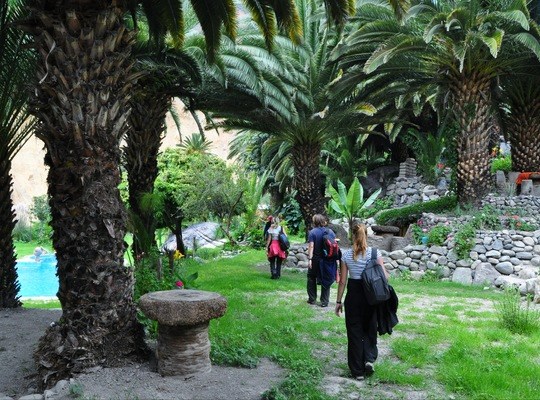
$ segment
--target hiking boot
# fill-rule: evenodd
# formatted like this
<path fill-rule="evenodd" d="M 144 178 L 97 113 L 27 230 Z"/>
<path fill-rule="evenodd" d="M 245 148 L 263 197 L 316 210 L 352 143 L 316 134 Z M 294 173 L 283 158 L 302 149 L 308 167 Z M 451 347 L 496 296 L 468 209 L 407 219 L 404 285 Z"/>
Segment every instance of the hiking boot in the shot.
<path fill-rule="evenodd" d="M 366 362 L 365 365 L 365 372 L 366 376 L 371 376 L 374 372 L 374 366 L 372 362 Z"/>

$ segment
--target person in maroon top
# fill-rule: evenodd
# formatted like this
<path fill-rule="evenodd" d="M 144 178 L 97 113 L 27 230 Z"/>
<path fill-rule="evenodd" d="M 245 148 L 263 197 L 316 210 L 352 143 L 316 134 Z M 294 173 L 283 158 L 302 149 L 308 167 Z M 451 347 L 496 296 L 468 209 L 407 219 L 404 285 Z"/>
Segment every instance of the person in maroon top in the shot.
<path fill-rule="evenodd" d="M 271 217 L 271 224 L 267 232 L 267 257 L 270 263 L 271 273 L 271 279 L 279 279 L 281 275 L 281 268 L 283 260 L 287 257 L 286 252 L 282 250 L 279 242 L 279 235 L 282 231 L 284 232 L 283 228 L 280 224 L 280 221 L 278 217 Z"/>

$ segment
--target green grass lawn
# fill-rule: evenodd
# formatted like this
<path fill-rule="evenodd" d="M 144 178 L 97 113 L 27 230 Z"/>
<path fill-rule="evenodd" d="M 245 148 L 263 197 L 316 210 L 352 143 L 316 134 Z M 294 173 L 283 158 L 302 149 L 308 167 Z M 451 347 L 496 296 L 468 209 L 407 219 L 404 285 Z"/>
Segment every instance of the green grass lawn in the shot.
<path fill-rule="evenodd" d="M 212 347 L 211 355 L 214 363 L 254 368 L 260 358 L 267 357 L 287 370 L 285 381 L 265 394 L 268 399 L 341 399 L 347 398 L 380 399 L 424 398 L 433 399 L 540 399 L 540 333 L 536 331 L 528 336 L 513 334 L 500 327 L 494 307 L 502 295 L 491 290 L 440 282 L 422 283 L 397 280 L 391 281 L 400 299 L 398 314 L 400 321 L 392 335 L 379 338 L 379 355 L 374 376 L 360 384 L 348 378 L 344 319 L 334 316 L 332 306 L 325 309 L 306 305 L 305 274 L 284 271 L 281 280 L 271 280 L 263 251 L 249 251 L 234 258 L 216 260 L 188 268 L 199 271 L 198 289 L 222 293 L 228 300 L 228 308 L 224 317 L 211 321 L 210 332 Z M 328 376 L 338 379 L 338 390 L 327 395 Z M 331 290 L 331 302 L 335 300 L 336 286 Z"/>

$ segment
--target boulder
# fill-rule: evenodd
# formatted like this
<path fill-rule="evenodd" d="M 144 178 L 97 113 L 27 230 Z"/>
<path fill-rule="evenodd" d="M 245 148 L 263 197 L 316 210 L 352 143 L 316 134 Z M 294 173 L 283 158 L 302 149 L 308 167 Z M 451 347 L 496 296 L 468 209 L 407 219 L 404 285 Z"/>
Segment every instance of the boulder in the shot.
<path fill-rule="evenodd" d="M 216 240 L 217 232 L 220 224 L 213 222 L 203 222 L 190 226 L 182 231 L 182 238 L 186 249 L 189 250 L 193 249 L 194 242 L 197 248 L 222 245 L 223 243 Z M 171 233 L 165 242 L 162 248 L 168 251 L 173 251 L 177 248 L 175 235 Z M 261 238 L 262 236 L 262 229 L 261 231 Z"/>
<path fill-rule="evenodd" d="M 514 268 L 512 263 L 508 261 L 504 262 L 501 262 L 495 265 L 495 269 L 502 274 L 507 275 L 509 275 L 513 273 L 514 272 Z"/>
<path fill-rule="evenodd" d="M 482 285 L 486 284 L 493 285 L 497 278 L 501 276 L 501 273 L 496 270 L 490 263 L 482 263 L 477 266 L 473 283 L 477 285 Z"/>
<path fill-rule="evenodd" d="M 452 277 L 452 281 L 455 282 L 467 285 L 469 285 L 472 283 L 472 279 L 471 268 L 459 267 L 455 269 L 455 270 Z"/>

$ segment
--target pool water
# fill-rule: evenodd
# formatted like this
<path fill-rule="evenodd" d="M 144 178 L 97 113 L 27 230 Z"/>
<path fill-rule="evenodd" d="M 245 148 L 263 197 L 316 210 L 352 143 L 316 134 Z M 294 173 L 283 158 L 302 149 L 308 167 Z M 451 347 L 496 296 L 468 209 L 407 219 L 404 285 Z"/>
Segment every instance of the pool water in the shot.
<path fill-rule="evenodd" d="M 56 259 L 55 254 L 43 254 L 37 262 L 34 256 L 27 256 L 17 260 L 16 266 L 20 285 L 20 290 L 19 295 L 22 297 L 56 296 L 59 286 L 58 278 L 56 275 Z"/>

